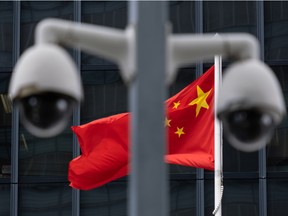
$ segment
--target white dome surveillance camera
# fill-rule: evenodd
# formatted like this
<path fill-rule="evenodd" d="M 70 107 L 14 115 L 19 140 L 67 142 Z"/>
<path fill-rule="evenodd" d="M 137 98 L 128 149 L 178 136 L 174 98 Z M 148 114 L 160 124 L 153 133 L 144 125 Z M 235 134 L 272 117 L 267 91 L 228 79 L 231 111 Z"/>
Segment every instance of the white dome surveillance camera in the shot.
<path fill-rule="evenodd" d="M 51 137 L 56 135 L 63 131 L 65 128 L 73 111 L 73 106 L 81 101 L 83 96 L 83 92 L 81 83 L 81 79 L 75 64 L 66 51 L 56 45 L 50 44 L 39 44 L 28 49 L 21 57 L 17 63 L 12 74 L 9 89 L 9 94 L 14 103 L 19 106 L 19 109 L 21 122 L 26 129 L 32 134 L 39 137 Z"/>
<path fill-rule="evenodd" d="M 274 73 L 268 66 L 256 59 L 249 59 L 251 60 L 240 61 L 230 66 L 226 71 L 224 75 L 222 88 L 220 89 L 217 113 L 218 118 L 222 121 L 224 130 L 224 135 L 232 146 L 241 151 L 250 152 L 259 150 L 269 142 L 277 125 L 281 122 L 286 113 L 286 109 L 284 99 L 280 85 Z"/>

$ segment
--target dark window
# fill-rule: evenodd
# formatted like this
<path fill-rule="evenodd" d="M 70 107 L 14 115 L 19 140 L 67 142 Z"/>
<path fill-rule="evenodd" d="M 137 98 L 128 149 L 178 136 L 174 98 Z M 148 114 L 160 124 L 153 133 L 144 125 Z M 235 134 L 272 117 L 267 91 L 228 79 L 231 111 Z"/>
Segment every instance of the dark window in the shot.
<path fill-rule="evenodd" d="M 264 1 L 265 11 L 265 60 L 287 60 L 288 56 L 288 39 L 287 41 L 288 33 L 288 16 L 287 12 L 288 8 L 288 1 Z"/>
<path fill-rule="evenodd" d="M 224 137 L 223 148 L 223 171 L 226 172 L 254 172 L 258 171 L 258 152 L 256 152 L 248 153 L 237 150 L 228 143 Z"/>
<path fill-rule="evenodd" d="M 127 2 L 123 1 L 86 1 L 82 2 L 82 22 L 87 23 L 105 26 L 122 29 L 126 28 L 127 22 Z"/>
<path fill-rule="evenodd" d="M 19 176 L 46 176 L 45 179 L 49 176 L 59 177 L 61 176 L 67 181 L 68 165 L 69 162 L 72 158 L 72 132 L 70 128 L 72 124 L 70 121 L 67 127 L 60 135 L 52 138 L 47 138 L 43 139 L 35 137 L 29 133 L 22 127 L 20 127 L 19 134 Z"/>
<path fill-rule="evenodd" d="M 288 145 L 287 147 L 288 135 L 287 130 L 288 126 L 288 122 L 287 115 L 286 117 L 282 122 L 277 128 L 274 135 L 272 140 L 267 147 L 267 165 L 268 171 L 288 171 Z M 273 66 L 272 68 L 276 75 L 281 85 L 281 86 L 284 96 L 286 102 L 286 106 L 287 108 L 288 90 L 288 72 L 287 74 L 288 67 L 286 66 Z"/>
<path fill-rule="evenodd" d="M 195 2 L 193 1 L 171 1 L 173 2 L 169 2 L 169 16 L 170 24 L 172 24 L 172 32 L 175 33 L 191 33 L 195 32 Z"/>
<path fill-rule="evenodd" d="M 273 216 L 275 215 L 280 216 L 284 216 L 287 214 L 288 208 L 288 204 L 287 206 L 288 200 L 288 195 L 287 197 L 288 191 L 288 186 L 287 188 L 288 183 L 287 179 L 274 179 L 272 180 L 268 180 L 267 187 L 267 215 L 269 216 Z"/>
<path fill-rule="evenodd" d="M 0 178 L 6 178 L 10 177 L 11 171 L 11 166 L 10 168 L 11 160 L 11 120 L 12 104 L 10 99 L 8 95 L 8 86 L 10 78 L 10 73 L 1 73 L 0 76 Z"/>
<path fill-rule="evenodd" d="M 38 183 L 36 184 L 19 184 L 19 207 L 18 216 L 25 216 L 27 215 L 32 216 L 39 216 L 37 215 L 49 216 L 53 215 L 58 216 L 72 216 L 72 197 L 71 188 L 66 184 L 57 183 L 53 184 Z"/>
<path fill-rule="evenodd" d="M 10 215 L 10 185 L 8 184 L 0 184 L 0 204 L 1 202 L 0 209 L 0 215 Z"/>
<path fill-rule="evenodd" d="M 248 216 L 252 216 L 259 215 L 259 212 L 258 179 L 250 179 L 252 180 L 242 179 L 236 180 L 224 179 L 224 193 L 222 201 L 222 216 L 228 216 L 232 215 L 235 216 L 241 216 L 245 215 Z M 212 215 L 214 208 L 214 181 L 205 181 L 206 185 L 205 186 L 205 215 Z"/>
<path fill-rule="evenodd" d="M 85 216 L 95 214 L 100 215 L 123 216 L 127 215 L 127 183 L 118 181 L 115 181 L 93 190 L 87 191 L 81 191 L 80 207 L 81 207 L 80 214 Z M 195 181 L 190 180 L 182 181 L 175 181 L 171 180 L 170 183 L 170 216 L 183 215 L 195 215 L 196 211 L 196 198 Z"/>
<path fill-rule="evenodd" d="M 96 189 L 87 191 L 81 191 L 80 207 L 81 207 L 80 211 L 80 215 L 86 216 L 95 214 L 100 215 L 106 216 L 104 215 L 117 216 L 127 216 L 127 182 L 112 182 Z"/>
<path fill-rule="evenodd" d="M 12 67 L 12 47 L 13 41 L 12 43 L 13 35 L 13 27 L 12 20 L 13 22 L 12 13 L 12 1 L 1 1 L 0 4 L 0 68 L 7 67 Z"/>
<path fill-rule="evenodd" d="M 256 35 L 256 5 L 255 1 L 204 1 L 204 17 L 203 15 L 204 23 L 204 32 L 212 32 L 216 33 L 227 32 L 247 32 Z"/>
<path fill-rule="evenodd" d="M 51 18 L 51 17 L 64 19 L 69 20 L 73 20 L 73 1 L 21 1 L 21 32 L 20 47 L 22 52 L 34 43 L 34 31 L 36 26 L 38 22 L 45 18 Z"/>
<path fill-rule="evenodd" d="M 171 97 L 179 92 L 183 89 L 188 85 L 193 82 L 196 78 L 195 68 L 183 68 L 179 70 L 177 75 L 176 78 L 175 82 L 173 83 L 169 89 L 169 97 Z"/>
<path fill-rule="evenodd" d="M 103 70 L 101 71 L 82 71 L 82 77 L 84 88 L 84 96 L 85 100 L 82 105 L 81 110 L 81 124 L 103 117 L 109 116 L 118 113 L 127 112 L 127 89 L 120 78 L 119 71 L 114 70 Z"/>
<path fill-rule="evenodd" d="M 105 2 L 101 1 L 83 1 L 81 11 L 82 17 L 81 22 L 86 23 L 104 26 L 121 29 L 125 29 L 127 25 L 127 2 L 117 1 L 109 1 Z M 115 66 L 115 63 L 109 61 L 100 57 L 96 57 L 82 52 L 81 57 L 82 66 L 93 65 L 111 65 Z"/>
<path fill-rule="evenodd" d="M 214 34 L 218 33 L 220 37 L 222 33 L 240 33 L 244 32 L 252 34 L 256 36 L 256 1 L 203 1 L 203 29 L 204 33 L 210 33 Z M 230 59 L 223 58 L 223 65 L 229 63 Z"/>
<path fill-rule="evenodd" d="M 196 186 L 196 181 L 190 180 L 184 180 L 180 181 L 170 181 L 170 216 L 181 216 L 196 215 L 196 189 L 195 184 Z"/>

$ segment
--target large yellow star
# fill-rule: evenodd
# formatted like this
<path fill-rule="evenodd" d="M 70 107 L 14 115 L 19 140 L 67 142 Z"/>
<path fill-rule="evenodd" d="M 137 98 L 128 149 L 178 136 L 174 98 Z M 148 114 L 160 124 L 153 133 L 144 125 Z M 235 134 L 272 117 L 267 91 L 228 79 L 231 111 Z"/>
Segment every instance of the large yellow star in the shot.
<path fill-rule="evenodd" d="M 197 105 L 196 110 L 196 117 L 197 117 L 202 107 L 208 109 L 209 109 L 209 106 L 206 100 L 210 93 L 212 89 L 211 89 L 207 92 L 203 92 L 203 91 L 197 84 L 197 95 L 198 97 L 189 103 L 189 106 L 195 105 L 196 104 Z"/>
<path fill-rule="evenodd" d="M 166 116 L 165 119 L 165 124 L 164 122 L 166 128 L 167 126 L 170 127 L 172 126 L 170 125 L 171 119 L 168 119 Z"/>
<path fill-rule="evenodd" d="M 184 130 L 183 132 L 184 128 L 185 127 L 179 128 L 177 126 L 177 132 L 176 130 L 175 134 L 178 134 L 179 139 L 181 135 L 185 134 Z"/>

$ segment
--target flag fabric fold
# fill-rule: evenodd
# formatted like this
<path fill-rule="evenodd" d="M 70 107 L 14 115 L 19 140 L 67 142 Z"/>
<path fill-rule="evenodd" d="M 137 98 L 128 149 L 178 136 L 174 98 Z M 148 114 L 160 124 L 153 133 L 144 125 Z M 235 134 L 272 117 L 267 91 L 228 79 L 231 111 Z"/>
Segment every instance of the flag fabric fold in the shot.
<path fill-rule="evenodd" d="M 167 130 L 168 143 L 165 158 L 166 163 L 202 168 L 210 170 L 214 170 L 214 66 L 213 66 L 201 76 L 178 93 L 167 100 L 166 101 L 166 117 L 163 125 Z M 130 113 L 122 113 L 93 121 L 83 125 L 71 127 L 73 131 L 77 136 L 81 150 L 81 155 L 72 160 L 69 164 L 68 177 L 71 187 L 83 190 L 89 190 L 100 186 L 129 174 L 129 125 Z"/>

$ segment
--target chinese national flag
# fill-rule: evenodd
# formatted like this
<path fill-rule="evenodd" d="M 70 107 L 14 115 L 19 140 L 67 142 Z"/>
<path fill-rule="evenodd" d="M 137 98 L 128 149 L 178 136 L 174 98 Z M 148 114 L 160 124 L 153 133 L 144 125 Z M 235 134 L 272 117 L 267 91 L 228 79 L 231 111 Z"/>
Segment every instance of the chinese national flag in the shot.
<path fill-rule="evenodd" d="M 177 94 L 170 98 L 166 102 L 167 110 L 164 125 L 167 129 L 168 137 L 168 152 L 165 158 L 167 163 L 189 166 L 211 170 L 214 169 L 214 89 L 214 65 L 200 77 L 190 84 Z M 126 176 L 129 172 L 128 165 L 129 155 L 129 113 L 123 113 L 100 119 L 91 122 L 80 126 L 73 126 L 72 129 L 77 136 L 80 146 L 82 154 L 71 161 L 69 165 L 69 169 L 68 178 L 72 187 L 83 190 L 87 190 L 95 188 L 114 180 Z"/>

